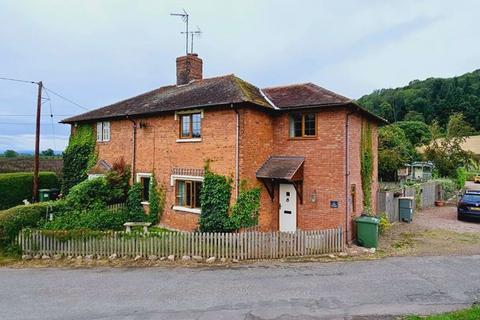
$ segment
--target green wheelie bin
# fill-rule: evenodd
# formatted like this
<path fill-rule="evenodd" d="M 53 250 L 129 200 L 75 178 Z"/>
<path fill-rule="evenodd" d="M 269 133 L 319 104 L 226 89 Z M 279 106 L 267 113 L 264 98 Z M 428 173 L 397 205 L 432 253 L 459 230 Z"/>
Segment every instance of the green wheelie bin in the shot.
<path fill-rule="evenodd" d="M 356 220 L 357 241 L 359 245 L 368 248 L 377 248 L 378 242 L 378 231 L 379 219 L 374 217 L 368 216 L 359 216 Z"/>

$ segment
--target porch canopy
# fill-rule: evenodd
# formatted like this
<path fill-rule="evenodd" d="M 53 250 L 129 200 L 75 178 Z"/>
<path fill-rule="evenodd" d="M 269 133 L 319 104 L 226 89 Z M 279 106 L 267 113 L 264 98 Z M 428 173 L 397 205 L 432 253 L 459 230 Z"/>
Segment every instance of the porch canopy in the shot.
<path fill-rule="evenodd" d="M 296 190 L 301 204 L 303 201 L 302 189 L 303 181 L 303 173 L 304 157 L 282 156 L 270 156 L 256 173 L 256 177 L 262 181 L 266 188 L 272 200 L 274 199 L 275 189 L 275 185 L 279 183 L 292 183 Z"/>

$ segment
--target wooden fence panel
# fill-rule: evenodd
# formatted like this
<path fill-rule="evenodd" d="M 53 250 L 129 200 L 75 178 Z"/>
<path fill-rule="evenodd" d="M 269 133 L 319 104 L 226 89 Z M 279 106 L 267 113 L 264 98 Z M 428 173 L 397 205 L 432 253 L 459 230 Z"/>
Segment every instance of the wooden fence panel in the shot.
<path fill-rule="evenodd" d="M 287 232 L 260 232 L 256 231 L 237 233 L 205 233 L 169 232 L 157 234 L 127 234 L 123 232 L 110 232 L 91 234 L 83 234 L 73 237 L 66 236 L 65 232 L 44 232 L 40 230 L 25 230 L 19 234 L 16 240 L 26 254 L 60 254 L 74 256 L 96 255 L 103 257 L 107 257 L 115 253 L 120 257 L 126 256 L 133 257 L 138 255 L 144 257 L 155 255 L 165 257 L 171 255 L 178 257 L 187 256 L 201 256 L 205 259 L 212 256 L 223 258 L 243 260 L 248 259 L 270 259 L 320 254 L 343 251 L 343 236 L 341 228 L 324 230 Z"/>

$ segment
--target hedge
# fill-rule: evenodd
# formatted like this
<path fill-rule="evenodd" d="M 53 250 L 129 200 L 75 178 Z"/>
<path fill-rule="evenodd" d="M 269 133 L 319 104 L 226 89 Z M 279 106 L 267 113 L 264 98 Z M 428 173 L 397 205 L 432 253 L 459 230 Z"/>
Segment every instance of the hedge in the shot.
<path fill-rule="evenodd" d="M 24 228 L 31 227 L 38 227 L 40 222 L 45 218 L 47 207 L 52 203 L 45 202 L 27 205 L 20 205 L 6 210 L 0 211 L 0 248 L 3 247 L 9 246 L 15 238 L 18 233 Z"/>
<path fill-rule="evenodd" d="M 17 205 L 21 204 L 24 199 L 31 201 L 32 197 L 33 173 L 4 173 L 0 175 L 0 210 L 6 209 Z M 39 177 L 39 189 L 46 188 L 59 188 L 59 182 L 55 173 L 51 172 L 40 172 Z"/>

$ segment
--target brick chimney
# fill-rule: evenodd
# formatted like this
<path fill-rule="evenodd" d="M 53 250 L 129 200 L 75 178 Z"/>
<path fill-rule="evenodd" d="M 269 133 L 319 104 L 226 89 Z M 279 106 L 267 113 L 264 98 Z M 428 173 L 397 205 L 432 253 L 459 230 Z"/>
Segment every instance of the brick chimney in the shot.
<path fill-rule="evenodd" d="M 194 53 L 190 53 L 186 56 L 181 56 L 176 59 L 176 67 L 177 85 L 188 84 L 190 81 L 195 80 L 202 79 L 203 75 L 202 68 L 203 70 L 203 63 L 202 59 L 198 58 L 198 55 Z"/>

